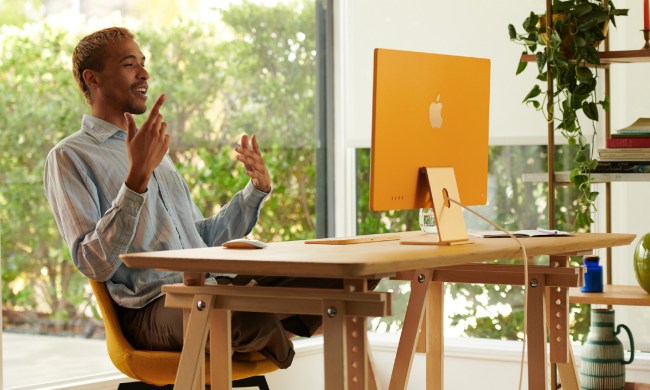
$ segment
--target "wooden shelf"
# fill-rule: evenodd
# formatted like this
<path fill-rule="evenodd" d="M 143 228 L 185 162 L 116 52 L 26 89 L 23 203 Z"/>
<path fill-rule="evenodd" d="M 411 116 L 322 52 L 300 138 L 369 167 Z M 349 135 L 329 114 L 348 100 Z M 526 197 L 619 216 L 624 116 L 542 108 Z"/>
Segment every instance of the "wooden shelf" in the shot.
<path fill-rule="evenodd" d="M 625 390 L 650 390 L 650 384 L 638 383 L 626 382 L 624 389 Z"/>
<path fill-rule="evenodd" d="M 609 285 L 605 285 L 602 293 L 582 293 L 579 288 L 571 288 L 569 294 L 569 299 L 570 303 L 615 305 L 644 306 L 650 306 L 650 295 L 639 286 Z"/>
<path fill-rule="evenodd" d="M 650 50 L 644 49 L 639 50 L 629 50 L 615 51 L 599 52 L 600 60 L 603 65 L 609 64 L 626 63 L 639 63 L 650 62 Z M 526 55 L 522 55 L 521 60 L 523 62 L 536 62 L 535 55 L 530 54 Z"/>
<path fill-rule="evenodd" d="M 646 182 L 650 181 L 650 173 L 591 173 L 592 184 L 593 183 L 624 182 Z M 525 182 L 548 182 L 548 173 L 528 173 L 522 175 L 522 180 Z M 570 172 L 555 172 L 555 183 L 559 185 L 566 185 L 570 184 Z"/>

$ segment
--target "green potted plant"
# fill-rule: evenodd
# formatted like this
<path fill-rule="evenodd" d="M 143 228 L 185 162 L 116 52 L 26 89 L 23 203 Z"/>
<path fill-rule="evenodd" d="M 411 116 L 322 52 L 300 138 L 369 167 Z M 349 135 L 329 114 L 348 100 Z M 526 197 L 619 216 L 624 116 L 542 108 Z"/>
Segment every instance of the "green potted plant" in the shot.
<path fill-rule="evenodd" d="M 538 73 L 536 82 L 523 101 L 542 113 L 548 121 L 553 120 L 555 128 L 566 138 L 569 144 L 577 147 L 574 166 L 570 175 L 571 181 L 579 192 L 578 208 L 574 225 L 578 227 L 588 226 L 593 220 L 591 216 L 595 208 L 595 201 L 598 193 L 591 190 L 591 180 L 590 173 L 598 163 L 593 157 L 592 150 L 583 134 L 583 126 L 579 119 L 580 110 L 593 126 L 593 137 L 597 136 L 595 122 L 599 120 L 598 105 L 608 111 L 608 96 L 599 100 L 596 94 L 597 76 L 595 70 L 600 64 L 600 57 L 597 47 L 605 38 L 609 22 L 616 27 L 615 16 L 627 15 L 628 9 L 617 9 L 611 1 L 603 0 L 570 0 L 564 1 L 554 0 L 552 4 L 553 14 L 550 35 L 547 31 L 546 15 L 541 15 L 531 12 L 522 24 L 523 32 L 519 33 L 512 24 L 508 25 L 510 39 L 524 47 L 523 55 L 534 54 Z M 552 97 L 554 104 L 548 113 L 546 103 L 548 98 L 547 81 L 550 76 L 554 80 Z M 527 66 L 528 62 L 520 60 L 516 74 L 522 73 Z"/>

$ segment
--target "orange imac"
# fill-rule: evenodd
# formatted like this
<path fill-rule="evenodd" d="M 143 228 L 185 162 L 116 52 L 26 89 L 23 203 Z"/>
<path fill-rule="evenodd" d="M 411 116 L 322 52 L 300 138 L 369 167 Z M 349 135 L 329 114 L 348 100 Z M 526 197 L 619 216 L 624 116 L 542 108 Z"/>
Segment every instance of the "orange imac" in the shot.
<path fill-rule="evenodd" d="M 433 208 L 438 230 L 438 239 L 428 235 L 414 241 L 401 243 L 448 245 L 468 242 L 461 206 L 447 200 L 452 199 L 467 205 L 482 205 L 486 203 L 487 194 L 490 81 L 490 60 L 486 59 L 375 48 L 374 57 L 373 113 L 372 130 L 370 195 L 370 209 L 374 211 L 428 208 Z"/>

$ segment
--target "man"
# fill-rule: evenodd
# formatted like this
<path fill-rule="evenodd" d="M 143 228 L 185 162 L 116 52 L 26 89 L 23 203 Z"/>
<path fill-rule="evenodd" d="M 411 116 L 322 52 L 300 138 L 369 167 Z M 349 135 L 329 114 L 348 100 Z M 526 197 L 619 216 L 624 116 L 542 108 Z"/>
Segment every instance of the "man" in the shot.
<path fill-rule="evenodd" d="M 131 32 L 123 28 L 108 28 L 88 35 L 79 42 L 73 53 L 73 74 L 91 109 L 91 115 L 84 115 L 80 130 L 57 144 L 48 154 L 44 175 L 45 189 L 59 229 L 69 247 L 75 265 L 87 277 L 106 283 L 111 296 L 117 304 L 121 324 L 128 339 L 138 348 L 154 350 L 180 350 L 182 346 L 182 310 L 165 308 L 161 285 L 182 282 L 182 274 L 151 269 L 129 269 L 118 256 L 125 253 L 215 246 L 231 239 L 242 237 L 251 232 L 257 220 L 262 202 L 271 191 L 271 180 L 255 137 L 242 136 L 240 146 L 236 147 L 237 158 L 244 166 L 250 181 L 215 217 L 203 218 L 190 196 L 189 189 L 168 156 L 169 136 L 161 111 L 166 95 L 160 95 L 139 130 L 131 115 L 146 112 L 149 74 L 145 68 L 145 58 Z M 232 313 L 233 348 L 235 352 L 259 351 L 281 368 L 290 366 L 294 353 L 292 345 L 285 335 L 285 329 L 297 334 L 310 335 L 319 324 L 319 318 L 306 326 L 297 316 L 285 318 L 272 314 L 252 313 Z M 236 275 L 214 275 L 218 282 L 245 284 L 263 279 Z M 269 283 L 284 284 L 287 278 L 268 278 Z"/>

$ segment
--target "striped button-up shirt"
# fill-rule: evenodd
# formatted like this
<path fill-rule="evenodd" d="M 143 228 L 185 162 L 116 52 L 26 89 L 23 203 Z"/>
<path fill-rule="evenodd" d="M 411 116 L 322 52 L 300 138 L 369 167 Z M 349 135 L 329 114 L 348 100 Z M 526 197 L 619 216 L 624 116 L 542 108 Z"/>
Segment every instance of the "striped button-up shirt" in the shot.
<path fill-rule="evenodd" d="M 181 273 L 159 271 L 152 269 L 130 269 L 123 264 L 118 255 L 130 252 L 141 252 L 217 246 L 230 239 L 242 237 L 249 233 L 256 223 L 262 202 L 268 194 L 258 190 L 250 183 L 214 216 L 204 219 L 191 197 L 187 185 L 167 155 L 154 171 L 145 193 L 136 193 L 124 185 L 130 164 L 125 143 L 126 133 L 108 122 L 89 115 L 83 115 L 81 130 L 59 142 L 48 154 L 44 175 L 45 190 L 61 234 L 68 245 L 75 265 L 85 275 L 93 279 L 106 282 L 112 298 L 122 307 L 141 308 L 161 294 L 161 285 L 182 282 Z"/>

